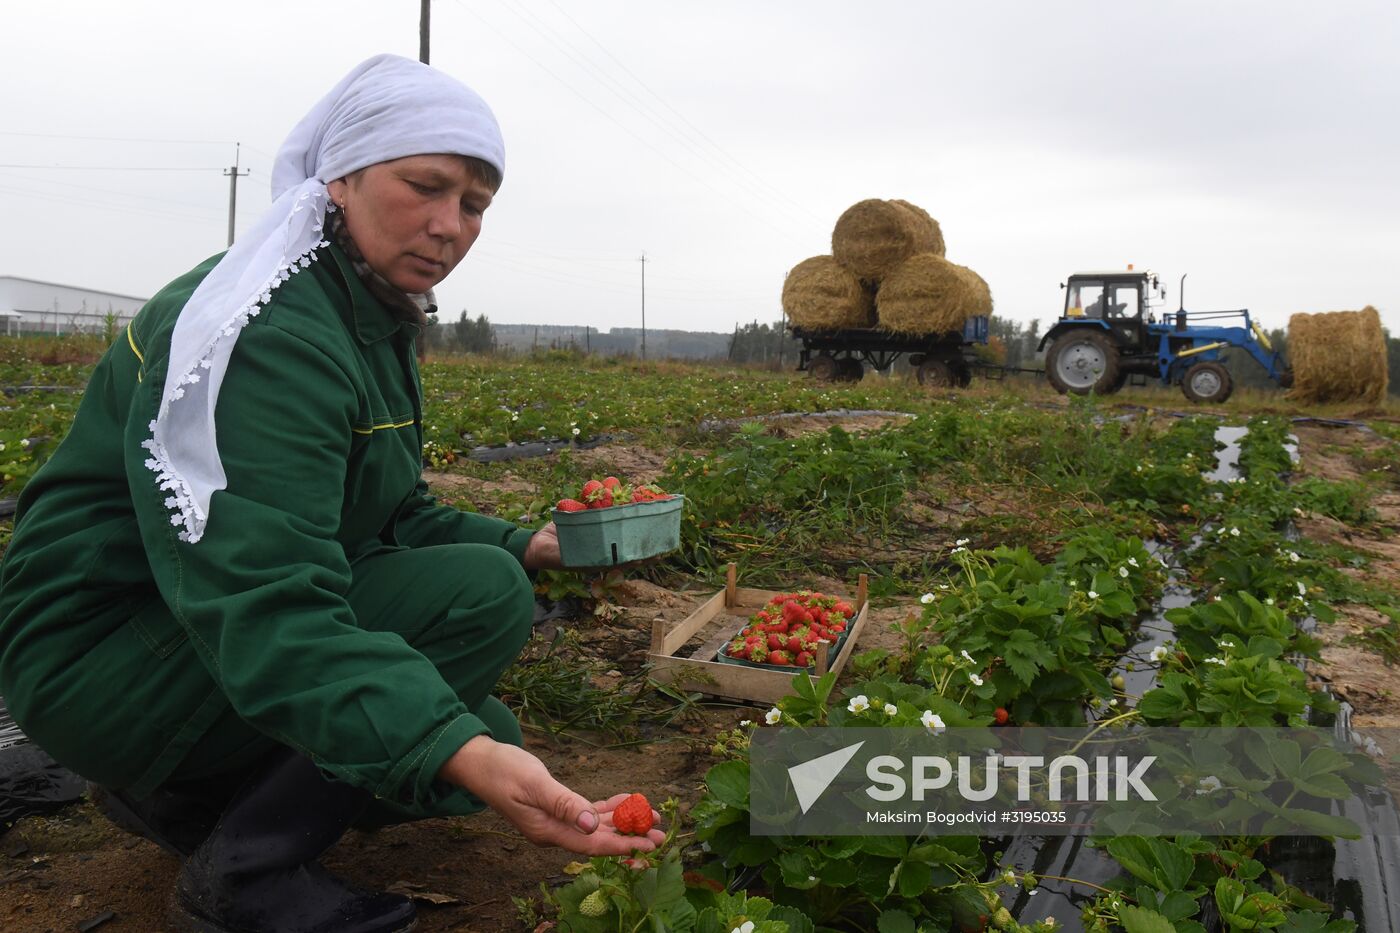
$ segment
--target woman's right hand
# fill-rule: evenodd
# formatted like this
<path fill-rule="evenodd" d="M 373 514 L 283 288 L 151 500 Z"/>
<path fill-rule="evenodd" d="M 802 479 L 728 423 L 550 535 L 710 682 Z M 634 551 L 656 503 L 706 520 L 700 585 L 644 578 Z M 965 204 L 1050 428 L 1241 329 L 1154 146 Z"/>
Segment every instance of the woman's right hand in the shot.
<path fill-rule="evenodd" d="M 664 833 L 654 828 L 644 837 L 619 835 L 611 823 L 611 811 L 628 795 L 620 794 L 607 800 L 592 803 L 553 778 L 543 763 L 534 755 L 517 746 L 496 742 L 488 735 L 478 735 L 467 742 L 442 767 L 438 776 L 471 792 L 515 826 L 529 840 L 538 845 L 557 845 L 583 855 L 626 855 L 636 850 L 651 851 L 664 840 Z"/>

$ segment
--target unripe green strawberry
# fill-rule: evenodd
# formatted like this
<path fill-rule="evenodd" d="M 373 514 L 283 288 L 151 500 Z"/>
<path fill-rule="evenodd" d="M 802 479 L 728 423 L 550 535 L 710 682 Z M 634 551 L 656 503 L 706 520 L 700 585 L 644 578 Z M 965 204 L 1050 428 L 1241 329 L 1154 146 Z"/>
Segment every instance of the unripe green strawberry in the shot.
<path fill-rule="evenodd" d="M 590 917 L 599 917 L 608 912 L 608 902 L 603 890 L 599 888 L 588 895 L 579 903 L 578 908 L 579 913 Z"/>
<path fill-rule="evenodd" d="M 1120 674 L 1115 674 L 1111 679 L 1111 684 L 1114 689 L 1122 692 L 1126 686 L 1125 678 Z"/>
<path fill-rule="evenodd" d="M 992 915 L 992 924 L 998 929 L 1005 929 L 1011 925 L 1012 921 L 1012 916 L 1007 908 L 1001 907 Z"/>

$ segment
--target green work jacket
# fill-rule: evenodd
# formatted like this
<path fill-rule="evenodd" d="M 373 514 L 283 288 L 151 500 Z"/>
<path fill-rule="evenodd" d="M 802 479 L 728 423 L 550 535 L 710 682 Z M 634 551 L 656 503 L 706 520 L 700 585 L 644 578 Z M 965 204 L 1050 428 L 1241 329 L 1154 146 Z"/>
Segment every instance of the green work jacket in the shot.
<path fill-rule="evenodd" d="M 438 505 L 421 479 L 422 393 L 414 350 L 415 326 L 399 321 L 363 287 L 344 254 L 332 244 L 284 284 L 239 335 L 216 405 L 217 436 L 228 487 L 213 494 L 205 533 L 197 544 L 182 543 L 144 449 L 164 384 L 171 334 L 180 310 L 219 257 L 212 258 L 167 286 L 146 305 L 97 365 L 69 433 L 20 496 L 14 535 L 0 571 L 0 691 L 22 727 L 62 763 L 91 779 L 142 795 L 159 785 L 218 717 L 231 709 L 258 731 L 304 752 L 340 779 L 402 803 L 428 809 L 451 790 L 433 777 L 446 759 L 470 737 L 487 731 L 427 660 L 395 633 L 360 628 L 345 598 L 358 559 L 387 549 L 462 543 L 496 544 L 521 559 L 532 532 L 506 522 Z"/>

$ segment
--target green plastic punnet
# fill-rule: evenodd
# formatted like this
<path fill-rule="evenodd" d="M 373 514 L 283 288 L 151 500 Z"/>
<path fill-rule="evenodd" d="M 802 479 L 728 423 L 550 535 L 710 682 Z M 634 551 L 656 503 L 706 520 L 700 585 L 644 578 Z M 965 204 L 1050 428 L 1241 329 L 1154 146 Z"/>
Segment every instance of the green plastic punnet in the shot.
<path fill-rule="evenodd" d="M 666 500 L 643 502 L 572 512 L 554 511 L 553 518 L 557 530 L 563 564 L 567 567 L 608 567 L 652 557 L 678 549 L 680 542 L 680 522 L 684 496 L 674 495 Z"/>

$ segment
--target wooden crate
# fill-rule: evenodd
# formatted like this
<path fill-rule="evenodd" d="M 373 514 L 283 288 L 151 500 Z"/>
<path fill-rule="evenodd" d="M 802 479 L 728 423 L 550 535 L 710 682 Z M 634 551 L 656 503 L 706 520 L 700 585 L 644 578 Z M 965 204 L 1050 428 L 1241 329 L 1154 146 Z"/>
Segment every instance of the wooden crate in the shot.
<path fill-rule="evenodd" d="M 649 657 L 653 678 L 684 690 L 767 703 L 772 703 L 791 693 L 792 678 L 801 671 L 793 667 L 765 669 L 724 663 L 710 659 L 778 592 L 736 587 L 736 566 L 729 564 L 726 588 L 717 593 L 676 626 L 668 630 L 665 621 L 654 621 Z M 816 655 L 814 679 L 830 671 L 839 673 L 847 662 L 866 622 L 869 612 L 867 575 L 860 574 L 855 602 L 858 614 L 850 624 L 849 634 L 836 657 L 831 659 L 830 647 Z M 701 647 L 687 658 L 675 654 L 698 635 L 703 639 Z"/>

